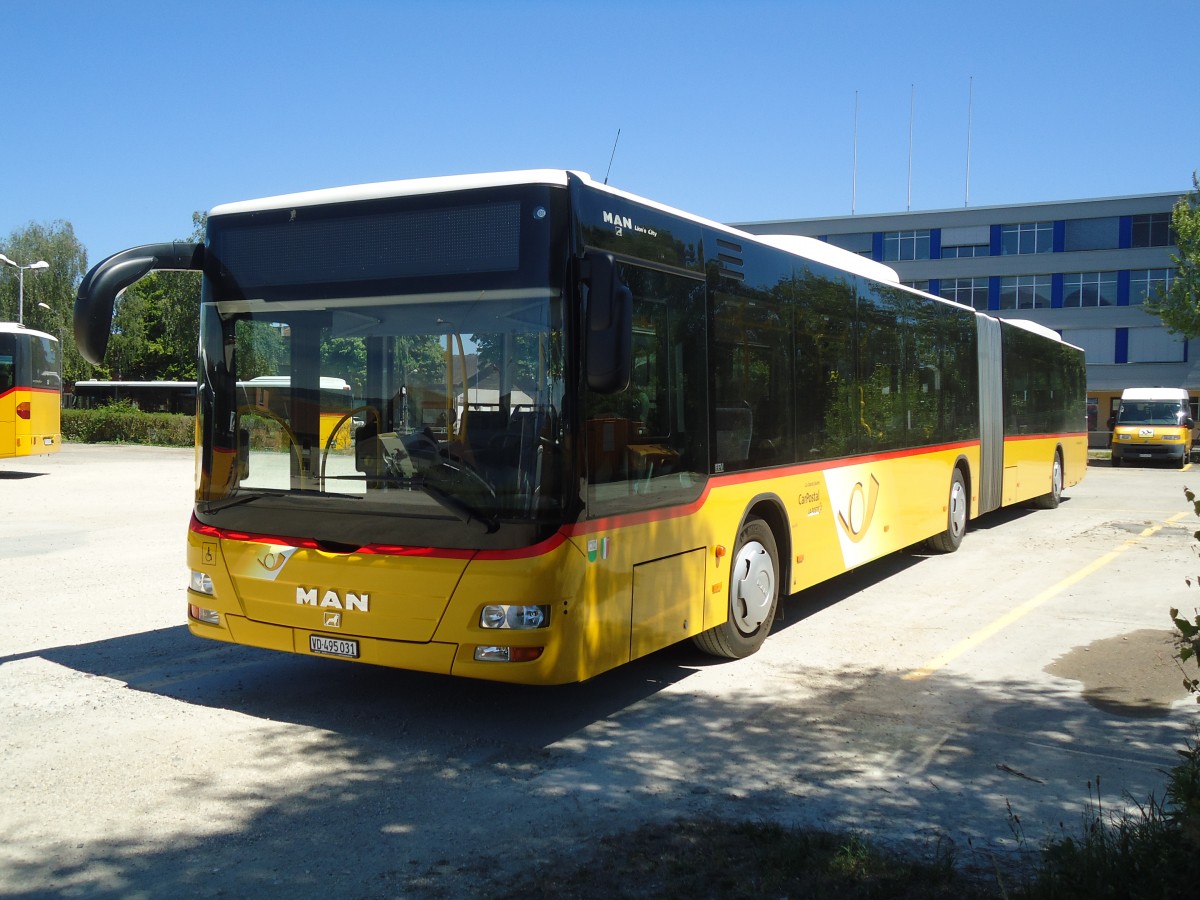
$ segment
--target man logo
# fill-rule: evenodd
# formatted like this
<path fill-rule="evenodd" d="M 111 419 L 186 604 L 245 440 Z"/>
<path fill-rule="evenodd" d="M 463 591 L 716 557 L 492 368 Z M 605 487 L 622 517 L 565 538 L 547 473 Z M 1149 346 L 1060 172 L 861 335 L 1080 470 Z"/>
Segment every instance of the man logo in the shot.
<path fill-rule="evenodd" d="M 871 524 L 877 503 L 880 486 L 873 474 L 866 489 L 861 481 L 856 483 L 851 491 L 846 510 L 838 512 L 838 521 L 845 535 L 854 543 L 861 542 Z"/>
<path fill-rule="evenodd" d="M 343 595 L 332 589 L 327 590 L 319 597 L 321 589 L 298 586 L 296 590 L 296 604 L 315 606 L 326 609 L 369 612 L 369 595 L 365 593 L 357 593 L 345 591 Z"/>
<path fill-rule="evenodd" d="M 336 612 L 326 611 L 324 615 L 324 627 L 329 628 L 341 628 L 341 612 Z"/>

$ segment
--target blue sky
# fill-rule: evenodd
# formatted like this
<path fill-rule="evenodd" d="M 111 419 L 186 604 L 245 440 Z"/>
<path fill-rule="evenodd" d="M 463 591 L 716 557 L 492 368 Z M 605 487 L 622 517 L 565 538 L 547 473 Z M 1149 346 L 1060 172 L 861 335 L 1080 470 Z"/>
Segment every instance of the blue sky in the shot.
<path fill-rule="evenodd" d="M 1200 161 L 1200 63 L 1194 43 L 1196 0 L 1125 2 L 909 2 L 766 0 L 595 2 L 369 2 L 362 0 L 91 2 L 0 0 L 0 82 L 5 100 L 0 135 L 0 242 L 30 222 L 70 221 L 93 263 L 127 246 L 188 236 L 193 212 L 226 202 L 300 190 L 410 177 L 544 167 L 581 169 L 602 180 L 620 128 L 610 184 L 717 220 L 738 221 L 850 214 L 853 191 L 857 213 L 898 211 L 909 206 L 909 127 L 912 122 L 911 209 L 961 207 L 966 193 L 968 85 L 973 80 L 969 202 L 971 206 L 1186 190 Z M 855 91 L 858 95 L 858 163 L 853 166 Z"/>

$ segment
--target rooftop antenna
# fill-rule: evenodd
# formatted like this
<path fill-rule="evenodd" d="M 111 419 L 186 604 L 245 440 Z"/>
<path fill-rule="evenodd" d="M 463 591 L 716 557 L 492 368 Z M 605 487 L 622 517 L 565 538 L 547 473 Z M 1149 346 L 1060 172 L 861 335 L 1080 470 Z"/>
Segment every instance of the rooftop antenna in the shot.
<path fill-rule="evenodd" d="M 973 93 L 973 76 L 969 76 L 968 120 L 966 156 L 966 172 L 964 196 L 964 207 L 969 206 L 970 161 L 971 145 L 972 119 Z"/>
<path fill-rule="evenodd" d="M 856 89 L 855 94 L 853 138 L 852 184 L 852 203 L 851 214 L 854 215 L 856 210 L 856 186 L 857 164 L 858 119 L 859 99 L 859 93 Z"/>
<path fill-rule="evenodd" d="M 619 139 L 621 129 L 618 128 L 611 155 L 610 156 L 610 160 L 603 184 L 607 185 L 613 161 Z"/>

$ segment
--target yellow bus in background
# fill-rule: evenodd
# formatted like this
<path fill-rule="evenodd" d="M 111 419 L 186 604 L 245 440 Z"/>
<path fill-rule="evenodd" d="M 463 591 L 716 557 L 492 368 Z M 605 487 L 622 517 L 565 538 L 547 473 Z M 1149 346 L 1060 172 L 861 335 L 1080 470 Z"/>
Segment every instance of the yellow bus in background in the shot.
<path fill-rule="evenodd" d="M 188 536 L 188 623 L 196 636 L 298 653 L 476 678 L 542 684 L 580 681 L 687 638 L 717 657 L 738 658 L 759 649 L 784 597 L 893 551 L 923 542 L 942 552 L 956 550 L 973 518 L 1022 501 L 1051 508 L 1087 471 L 1084 353 L 1038 325 L 1002 320 L 903 286 L 892 269 L 807 238 L 753 236 L 558 169 L 363 185 L 217 206 L 209 213 L 205 243 L 155 244 L 124 251 L 98 264 L 81 283 L 75 311 L 77 343 L 91 362 L 104 357 L 115 294 L 148 270 L 201 270 L 197 495 Z M 332 409 L 321 384 L 329 376 L 354 384 L 354 404 Z M 263 376 L 277 379 L 268 402 L 249 402 L 244 386 Z M 252 426 L 265 416 L 276 424 L 279 441 L 255 441 Z"/>
<path fill-rule="evenodd" d="M 51 335 L 11 323 L 0 323 L 0 458 L 35 455 L 57 452 L 61 445 L 61 389 L 59 341 Z"/>
<path fill-rule="evenodd" d="M 1182 469 L 1190 460 L 1193 447 L 1193 431 L 1195 423 L 1191 413 L 1189 394 L 1184 388 L 1129 388 L 1123 391 L 1112 429 L 1111 464 L 1114 468 L 1131 461 L 1166 461 Z"/>

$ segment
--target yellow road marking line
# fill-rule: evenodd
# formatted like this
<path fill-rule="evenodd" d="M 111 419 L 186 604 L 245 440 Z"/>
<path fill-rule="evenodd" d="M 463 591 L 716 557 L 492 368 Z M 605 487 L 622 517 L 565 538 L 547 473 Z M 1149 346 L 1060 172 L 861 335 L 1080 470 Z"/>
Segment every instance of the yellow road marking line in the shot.
<path fill-rule="evenodd" d="M 935 673 L 965 653 L 1023 617 L 1046 602 L 1112 562 L 1122 553 L 1166 527 L 1174 524 L 1190 514 L 1183 511 L 1171 517 L 1164 523 L 1147 528 L 1135 537 L 1129 539 L 1116 548 L 985 626 L 927 663 L 922 667 L 911 671 L 901 677 L 907 681 L 919 681 Z"/>

